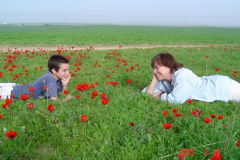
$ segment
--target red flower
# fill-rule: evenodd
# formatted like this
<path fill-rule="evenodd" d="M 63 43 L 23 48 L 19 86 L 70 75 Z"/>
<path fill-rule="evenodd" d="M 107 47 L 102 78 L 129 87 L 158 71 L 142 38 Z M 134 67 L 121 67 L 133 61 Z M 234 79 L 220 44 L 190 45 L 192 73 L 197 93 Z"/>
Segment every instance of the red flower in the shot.
<path fill-rule="evenodd" d="M 33 109 L 34 106 L 33 103 L 29 103 L 28 106 L 29 109 Z"/>
<path fill-rule="evenodd" d="M 131 80 L 127 80 L 127 83 L 131 83 Z"/>
<path fill-rule="evenodd" d="M 239 71 L 234 71 L 235 74 L 239 73 L 237 72 Z"/>
<path fill-rule="evenodd" d="M 214 114 L 210 114 L 210 116 L 212 119 L 216 117 Z"/>
<path fill-rule="evenodd" d="M 240 147 L 240 141 L 238 141 L 236 145 L 239 147 Z"/>
<path fill-rule="evenodd" d="M 109 97 L 107 97 L 105 93 L 102 93 L 101 95 L 101 99 L 109 99 Z"/>
<path fill-rule="evenodd" d="M 29 90 L 29 91 L 33 92 L 34 91 L 34 87 L 30 87 Z"/>
<path fill-rule="evenodd" d="M 12 94 L 11 97 L 12 98 L 14 98 L 16 96 Z"/>
<path fill-rule="evenodd" d="M 22 94 L 20 97 L 21 100 L 26 101 L 28 99 L 28 95 L 26 94 Z"/>
<path fill-rule="evenodd" d="M 213 157 L 209 160 L 221 160 L 222 156 L 221 156 L 220 152 L 214 152 Z"/>
<path fill-rule="evenodd" d="M 165 116 L 169 114 L 168 113 L 167 111 L 163 111 L 163 113 Z"/>
<path fill-rule="evenodd" d="M 68 92 L 68 90 L 64 90 L 64 94 L 67 94 Z"/>
<path fill-rule="evenodd" d="M 178 109 L 174 108 L 171 110 L 175 113 L 178 111 L 176 110 Z"/>
<path fill-rule="evenodd" d="M 204 56 L 207 58 L 209 58 L 209 56 Z"/>
<path fill-rule="evenodd" d="M 10 132 L 6 132 L 6 136 L 10 139 L 12 139 L 16 137 L 17 136 L 17 132 L 9 131 Z"/>
<path fill-rule="evenodd" d="M 178 156 L 179 160 L 185 160 L 184 156 L 180 153 L 179 155 L 178 153 Z"/>
<path fill-rule="evenodd" d="M 134 127 L 134 123 L 132 122 L 128 123 L 133 127 Z"/>
<path fill-rule="evenodd" d="M 80 95 L 76 95 L 76 98 L 80 98 Z"/>
<path fill-rule="evenodd" d="M 218 72 L 220 70 L 217 68 L 215 68 L 215 71 Z"/>
<path fill-rule="evenodd" d="M 47 90 L 47 86 L 42 86 L 43 91 L 44 90 Z"/>
<path fill-rule="evenodd" d="M 83 122 L 87 121 L 87 115 L 82 115 L 81 118 L 82 123 Z"/>
<path fill-rule="evenodd" d="M 188 103 L 190 103 L 190 104 L 194 102 L 192 101 L 194 100 L 188 99 Z"/>
<path fill-rule="evenodd" d="M 201 111 L 200 110 L 196 110 L 192 112 L 192 116 L 193 115 L 197 116 L 201 114 Z"/>
<path fill-rule="evenodd" d="M 222 115 L 219 115 L 218 118 L 220 120 L 224 118 Z"/>
<path fill-rule="evenodd" d="M 92 94 L 95 98 L 96 95 L 97 97 L 99 93 L 97 91 L 93 91 Z"/>
<path fill-rule="evenodd" d="M 174 113 L 174 116 L 177 117 L 181 117 L 183 115 L 179 113 Z"/>
<path fill-rule="evenodd" d="M 51 104 L 46 108 L 51 112 L 54 111 L 54 106 L 55 105 Z"/>
<path fill-rule="evenodd" d="M 3 116 L 0 114 L 0 118 L 1 120 Z"/>
<path fill-rule="evenodd" d="M 171 129 L 172 125 L 171 125 L 167 123 L 163 124 L 164 128 L 167 129 Z"/>
<path fill-rule="evenodd" d="M 104 105 L 108 104 L 109 99 L 108 101 L 108 99 L 103 99 L 102 98 L 101 103 Z"/>
<path fill-rule="evenodd" d="M 223 126 L 223 127 L 227 127 L 224 123 Z"/>
<path fill-rule="evenodd" d="M 206 118 L 204 119 L 205 123 L 210 123 L 212 121 L 208 118 Z"/>
<path fill-rule="evenodd" d="M 5 100 L 6 104 L 11 104 L 12 103 L 12 99 L 8 99 L 8 98 Z"/>
<path fill-rule="evenodd" d="M 108 78 L 110 78 L 110 75 L 108 74 L 105 76 Z"/>

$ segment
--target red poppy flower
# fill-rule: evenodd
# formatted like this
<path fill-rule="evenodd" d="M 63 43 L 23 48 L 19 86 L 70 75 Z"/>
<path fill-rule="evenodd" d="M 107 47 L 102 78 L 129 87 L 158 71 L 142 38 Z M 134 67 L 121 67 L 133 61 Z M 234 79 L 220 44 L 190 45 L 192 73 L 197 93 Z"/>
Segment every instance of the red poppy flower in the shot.
<path fill-rule="evenodd" d="M 219 115 L 218 118 L 220 120 L 224 118 L 222 115 Z"/>
<path fill-rule="evenodd" d="M 236 145 L 239 147 L 240 147 L 240 141 L 238 141 Z"/>
<path fill-rule="evenodd" d="M 108 104 L 109 99 L 108 101 L 108 99 L 103 99 L 102 98 L 101 103 L 104 105 Z"/>
<path fill-rule="evenodd" d="M 98 96 L 99 93 L 97 91 L 93 91 L 92 94 L 94 96 Z"/>
<path fill-rule="evenodd" d="M 206 118 L 204 119 L 205 123 L 210 123 L 212 121 L 208 118 Z"/>
<path fill-rule="evenodd" d="M 169 114 L 168 113 L 167 111 L 163 111 L 163 113 L 165 116 Z"/>
<path fill-rule="evenodd" d="M 216 117 L 214 114 L 210 114 L 210 116 L 212 119 Z"/>
<path fill-rule="evenodd" d="M 174 116 L 177 117 L 181 117 L 183 115 L 179 113 L 174 113 Z"/>
<path fill-rule="evenodd" d="M 6 104 L 11 104 L 12 103 L 12 99 L 8 99 L 8 98 L 5 100 Z"/>
<path fill-rule="evenodd" d="M 80 98 L 80 95 L 76 95 L 76 98 Z"/>
<path fill-rule="evenodd" d="M 11 97 L 12 98 L 14 98 L 16 96 L 12 94 Z"/>
<path fill-rule="evenodd" d="M 28 106 L 29 109 L 33 109 L 34 106 L 33 103 L 29 103 Z"/>
<path fill-rule="evenodd" d="M 194 102 L 192 101 L 194 100 L 188 99 L 188 103 L 190 103 L 190 104 Z"/>
<path fill-rule="evenodd" d="M 34 91 L 34 87 L 30 87 L 29 90 L 29 91 L 33 92 Z"/>
<path fill-rule="evenodd" d="M 64 94 L 67 94 L 68 92 L 68 90 L 64 90 Z"/>
<path fill-rule="evenodd" d="M 215 71 L 218 72 L 220 70 L 217 68 L 215 68 Z"/>
<path fill-rule="evenodd" d="M 95 87 L 94 84 L 90 84 L 90 88 L 94 88 Z"/>
<path fill-rule="evenodd" d="M 26 94 L 22 94 L 20 97 L 21 100 L 26 101 L 28 99 L 28 95 Z"/>
<path fill-rule="evenodd" d="M 42 86 L 43 91 L 44 90 L 47 90 L 47 86 Z"/>
<path fill-rule="evenodd" d="M 129 70 L 130 69 L 126 69 L 127 73 Z"/>
<path fill-rule="evenodd" d="M 59 120 L 56 120 L 56 123 L 59 123 Z"/>
<path fill-rule="evenodd" d="M 98 85 L 98 82 L 95 82 L 95 85 Z"/>
<path fill-rule="evenodd" d="M 178 109 L 174 108 L 171 110 L 175 113 L 178 111 L 176 110 Z"/>
<path fill-rule="evenodd" d="M 200 110 L 196 110 L 192 112 L 192 116 L 193 115 L 197 116 L 201 114 L 201 111 Z"/>
<path fill-rule="evenodd" d="M 239 71 L 234 71 L 235 74 L 239 73 L 237 72 Z"/>
<path fill-rule="evenodd" d="M 12 139 L 16 137 L 17 136 L 17 132 L 11 131 L 7 132 L 6 131 L 6 136 L 10 139 Z"/>
<path fill-rule="evenodd" d="M 0 119 L 2 119 L 3 115 L 0 114 Z"/>
<path fill-rule="evenodd" d="M 55 105 L 51 104 L 46 108 L 51 112 L 54 111 L 54 106 Z"/>
<path fill-rule="evenodd" d="M 172 125 L 171 125 L 167 123 L 163 124 L 164 128 L 167 129 L 171 129 Z"/>
<path fill-rule="evenodd" d="M 223 127 L 227 127 L 224 123 L 223 126 Z"/>
<path fill-rule="evenodd" d="M 131 83 L 131 80 L 127 80 L 127 83 Z"/>
<path fill-rule="evenodd" d="M 222 156 L 221 156 L 220 152 L 214 152 L 213 157 L 212 156 L 211 160 L 221 160 Z"/>
<path fill-rule="evenodd" d="M 108 74 L 105 76 L 108 78 L 110 78 L 110 75 Z"/>
<path fill-rule="evenodd" d="M 178 153 L 178 156 L 179 160 L 185 160 L 184 156 L 182 156 L 184 155 L 180 153 L 179 155 Z"/>
<path fill-rule="evenodd" d="M 83 122 L 87 121 L 87 115 L 82 115 L 81 118 L 82 123 Z"/>
<path fill-rule="evenodd" d="M 134 127 L 134 123 L 132 122 L 128 123 L 133 127 Z"/>
<path fill-rule="evenodd" d="M 209 58 L 209 56 L 204 56 L 207 58 Z"/>

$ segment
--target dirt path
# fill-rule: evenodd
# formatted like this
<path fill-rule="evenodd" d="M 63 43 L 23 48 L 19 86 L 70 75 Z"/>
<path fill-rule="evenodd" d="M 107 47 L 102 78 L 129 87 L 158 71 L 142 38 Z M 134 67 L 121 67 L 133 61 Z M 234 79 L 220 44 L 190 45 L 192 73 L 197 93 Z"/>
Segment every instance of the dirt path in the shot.
<path fill-rule="evenodd" d="M 106 46 L 102 45 L 90 46 L 81 46 L 73 45 L 74 47 L 73 49 L 75 50 L 88 49 L 91 47 L 92 47 L 96 50 L 107 50 L 118 49 L 139 48 L 145 49 L 148 48 L 168 47 L 184 47 L 182 48 L 191 47 L 208 47 L 213 46 L 211 47 L 224 46 L 222 45 L 190 45 L 192 44 L 184 45 L 165 45 L 161 44 L 157 45 L 152 45 L 144 44 L 142 45 L 129 45 L 121 46 L 121 47 L 118 45 L 112 45 Z M 58 46 L 23 46 L 15 45 L 17 46 L 0 45 L 0 52 L 1 50 L 4 52 L 8 51 L 9 49 L 11 50 L 15 50 L 15 47 L 17 51 L 22 50 L 31 50 L 29 51 L 36 50 L 34 51 L 41 50 L 56 50 L 58 49 Z M 61 45 L 63 46 L 59 46 L 60 48 L 65 49 L 72 49 L 72 46 L 68 45 Z"/>

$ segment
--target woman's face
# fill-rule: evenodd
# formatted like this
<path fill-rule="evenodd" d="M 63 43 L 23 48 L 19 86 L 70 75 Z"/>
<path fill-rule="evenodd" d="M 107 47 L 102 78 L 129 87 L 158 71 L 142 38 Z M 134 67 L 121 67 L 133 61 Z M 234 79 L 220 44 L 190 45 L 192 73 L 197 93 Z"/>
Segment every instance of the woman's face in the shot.
<path fill-rule="evenodd" d="M 156 78 L 158 81 L 161 80 L 166 80 L 170 82 L 172 81 L 172 75 L 170 70 L 171 69 L 167 67 L 162 65 L 155 62 L 153 68 L 153 73 Z"/>

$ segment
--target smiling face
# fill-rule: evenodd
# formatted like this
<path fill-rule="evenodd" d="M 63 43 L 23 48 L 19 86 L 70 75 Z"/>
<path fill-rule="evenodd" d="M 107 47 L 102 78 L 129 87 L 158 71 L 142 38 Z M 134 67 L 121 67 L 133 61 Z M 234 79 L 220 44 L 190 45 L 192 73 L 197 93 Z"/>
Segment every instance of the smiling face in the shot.
<path fill-rule="evenodd" d="M 166 80 L 170 82 L 172 81 L 172 74 L 170 68 L 167 67 L 157 63 L 156 61 L 153 66 L 153 73 L 156 78 L 158 81 L 161 80 Z"/>
<path fill-rule="evenodd" d="M 53 75 L 57 82 L 57 80 L 66 80 L 69 76 L 69 64 L 67 63 L 61 63 L 59 67 L 60 67 L 58 71 L 57 71 L 54 69 L 52 69 L 52 71 Z"/>

